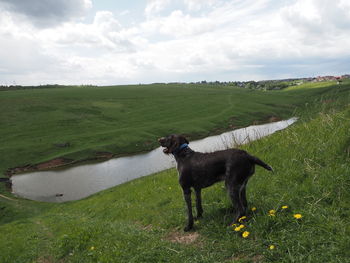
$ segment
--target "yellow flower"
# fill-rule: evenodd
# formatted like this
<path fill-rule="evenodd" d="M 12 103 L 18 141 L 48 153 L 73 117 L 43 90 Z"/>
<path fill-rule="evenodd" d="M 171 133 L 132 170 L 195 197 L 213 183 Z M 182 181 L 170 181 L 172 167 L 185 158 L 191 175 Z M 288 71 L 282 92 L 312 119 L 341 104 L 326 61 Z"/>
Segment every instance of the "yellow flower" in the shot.
<path fill-rule="evenodd" d="M 249 236 L 250 232 L 246 231 L 245 230 L 242 234 L 243 239 L 244 238 L 247 238 Z"/>
<path fill-rule="evenodd" d="M 238 221 L 239 222 L 240 222 L 247 218 L 246 216 L 243 216 L 239 218 Z"/>
<path fill-rule="evenodd" d="M 238 232 L 239 231 L 243 228 L 246 227 L 242 224 L 240 225 L 239 226 L 234 228 L 234 231 Z"/>
<path fill-rule="evenodd" d="M 90 250 L 94 250 L 95 248 L 93 245 L 90 249 Z"/>
<path fill-rule="evenodd" d="M 299 219 L 303 218 L 302 217 L 302 215 L 300 214 L 294 214 L 294 218 Z"/>
<path fill-rule="evenodd" d="M 272 209 L 272 210 L 269 211 L 269 216 L 275 216 L 276 211 Z"/>
<path fill-rule="evenodd" d="M 288 207 L 289 206 L 286 205 L 282 206 L 282 209 L 287 209 Z"/>
<path fill-rule="evenodd" d="M 235 227 L 234 230 L 235 231 L 237 232 L 241 230 L 241 228 L 239 227 Z"/>
<path fill-rule="evenodd" d="M 257 208 L 256 207 L 252 207 L 251 209 L 252 211 L 256 211 Z"/>
<path fill-rule="evenodd" d="M 271 250 L 275 249 L 275 246 L 274 245 L 270 245 L 269 248 Z"/>

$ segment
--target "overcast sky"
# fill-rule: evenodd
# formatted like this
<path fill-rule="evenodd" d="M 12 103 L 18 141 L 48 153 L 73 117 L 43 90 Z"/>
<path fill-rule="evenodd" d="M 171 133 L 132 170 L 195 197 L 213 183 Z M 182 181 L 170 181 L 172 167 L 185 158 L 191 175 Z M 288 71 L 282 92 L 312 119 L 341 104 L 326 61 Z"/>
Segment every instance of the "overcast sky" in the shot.
<path fill-rule="evenodd" d="M 252 80 L 275 79 L 324 75 L 337 75 L 350 73 L 350 0 L 147 0 L 0 0 L 0 84 L 10 85 L 15 84 L 25 85 L 50 84 L 96 84 L 101 85 L 164 82 L 188 82 L 205 80 L 209 81 Z"/>

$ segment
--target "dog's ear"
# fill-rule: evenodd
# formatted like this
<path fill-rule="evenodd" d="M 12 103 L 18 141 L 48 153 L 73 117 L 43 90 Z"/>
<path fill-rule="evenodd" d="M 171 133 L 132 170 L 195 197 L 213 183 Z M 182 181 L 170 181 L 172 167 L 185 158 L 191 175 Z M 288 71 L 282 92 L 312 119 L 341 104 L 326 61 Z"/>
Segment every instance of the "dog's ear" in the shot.
<path fill-rule="evenodd" d="M 187 144 L 189 144 L 189 142 L 184 136 L 185 142 Z"/>
<path fill-rule="evenodd" d="M 181 139 L 180 145 L 184 143 L 189 144 L 189 142 L 185 137 L 184 135 L 180 135 L 180 139 Z"/>

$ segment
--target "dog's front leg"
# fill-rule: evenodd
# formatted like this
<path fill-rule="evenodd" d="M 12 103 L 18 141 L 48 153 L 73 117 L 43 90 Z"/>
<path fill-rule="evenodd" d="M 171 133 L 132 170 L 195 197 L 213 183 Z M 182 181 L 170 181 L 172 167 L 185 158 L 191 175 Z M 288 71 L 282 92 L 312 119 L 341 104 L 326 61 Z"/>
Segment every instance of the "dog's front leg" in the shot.
<path fill-rule="evenodd" d="M 203 211 L 201 197 L 201 188 L 197 188 L 196 190 L 195 188 L 196 198 L 196 205 L 197 215 L 196 217 L 197 219 L 202 217 Z"/>
<path fill-rule="evenodd" d="M 193 227 L 193 220 L 192 207 L 191 194 L 191 190 L 189 189 L 183 189 L 184 197 L 187 207 L 188 222 L 186 227 L 184 229 L 186 232 L 192 229 Z"/>

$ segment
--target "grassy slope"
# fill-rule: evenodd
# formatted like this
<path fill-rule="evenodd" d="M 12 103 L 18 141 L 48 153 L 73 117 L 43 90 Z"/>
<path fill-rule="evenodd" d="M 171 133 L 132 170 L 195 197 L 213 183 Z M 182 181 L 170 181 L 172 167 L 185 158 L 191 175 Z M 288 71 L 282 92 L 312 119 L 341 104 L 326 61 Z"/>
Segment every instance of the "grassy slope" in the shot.
<path fill-rule="evenodd" d="M 229 87 L 194 85 L 148 85 L 80 88 L 76 87 L 6 91 L 0 92 L 0 118 L 1 122 L 0 137 L 0 173 L 4 172 L 7 168 L 37 163 L 63 156 L 77 160 L 96 156 L 96 152 L 111 152 L 115 154 L 125 154 L 152 149 L 157 145 L 156 138 L 173 132 L 190 134 L 192 139 L 229 129 L 230 125 L 239 126 L 246 126 L 257 120 L 266 120 L 273 115 L 282 118 L 290 117 L 297 105 L 303 105 L 311 99 L 317 97 L 333 88 L 334 83 L 327 83 L 324 89 L 308 89 L 290 90 L 282 92 L 266 92 L 241 89 Z M 54 145 L 70 142 L 70 147 L 61 148 Z"/>
<path fill-rule="evenodd" d="M 190 238 L 181 231 L 185 221 L 184 206 L 177 180 L 177 175 L 174 169 L 124 184 L 97 194 L 84 200 L 62 204 L 48 204 L 19 199 L 15 201 L 1 199 L 0 212 L 0 262 L 59 262 L 150 262 L 248 262 L 255 261 L 278 262 L 345 262 L 349 258 L 350 228 L 348 220 L 350 215 L 349 175 L 350 171 L 350 143 L 348 133 L 350 126 L 349 94 L 343 94 L 338 101 L 327 98 L 315 108 L 310 106 L 311 117 L 304 114 L 304 118 L 297 124 L 292 127 L 244 147 L 273 166 L 276 172 L 272 175 L 259 167 L 248 185 L 248 199 L 251 206 L 258 207 L 245 228 L 252 234 L 245 240 L 226 225 L 231 221 L 230 205 L 221 183 L 205 190 L 203 197 L 205 214 L 203 219 L 195 225 L 198 238 L 192 243 L 187 245 L 169 240 Z M 275 217 L 266 216 L 270 209 L 278 210 Z M 293 213 L 301 213 L 303 217 L 300 221 L 293 218 Z M 281 205 L 288 205 L 289 209 L 281 211 Z M 277 246 L 274 250 L 267 249 L 270 244 Z"/>

